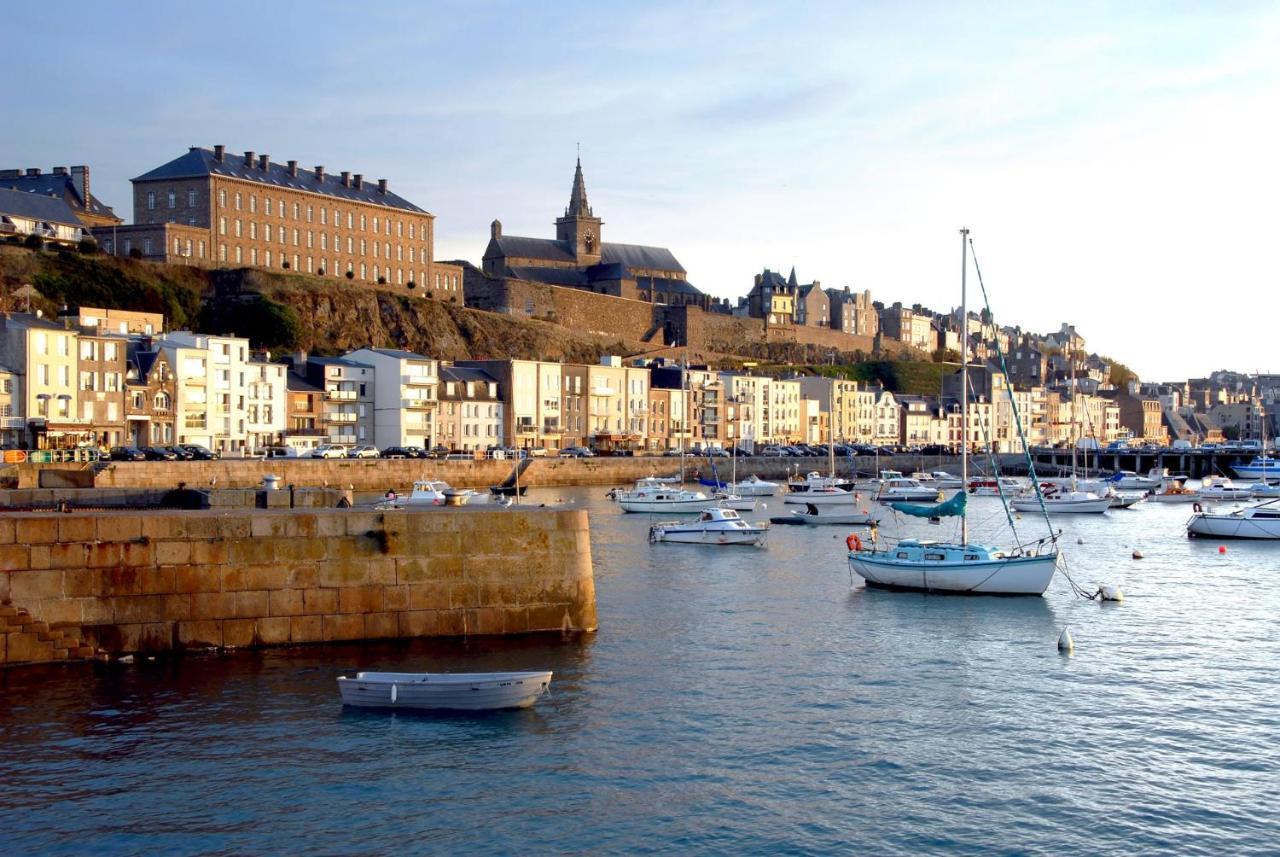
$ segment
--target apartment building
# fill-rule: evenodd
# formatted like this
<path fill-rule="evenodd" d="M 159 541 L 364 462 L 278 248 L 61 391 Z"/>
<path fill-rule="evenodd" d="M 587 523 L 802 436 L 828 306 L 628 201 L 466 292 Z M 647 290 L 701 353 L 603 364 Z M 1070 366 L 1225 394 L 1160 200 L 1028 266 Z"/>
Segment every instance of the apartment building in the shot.
<path fill-rule="evenodd" d="M 430 449 L 435 445 L 435 415 L 438 405 L 439 361 L 416 353 L 397 349 L 361 348 L 343 355 L 346 359 L 372 367 L 374 373 L 373 444 L 380 449 L 390 446 L 419 446 Z"/>
<path fill-rule="evenodd" d="M 19 446 L 23 441 L 25 422 L 21 409 L 22 399 L 19 374 L 6 366 L 0 365 L 0 446 L 9 447 Z"/>
<path fill-rule="evenodd" d="M 566 434 L 563 427 L 563 392 L 566 379 L 563 365 L 556 362 L 525 360 L 459 360 L 454 365 L 482 369 L 497 381 L 504 398 L 503 421 L 503 436 L 507 445 L 528 449 L 561 449 Z M 582 415 L 587 435 L 590 431 L 590 412 L 588 403 Z M 583 393 L 577 395 L 589 398 L 589 380 L 584 380 Z M 568 437 L 577 438 L 572 431 Z"/>
<path fill-rule="evenodd" d="M 125 434 L 121 444 L 140 447 L 172 445 L 177 442 L 174 418 L 175 407 L 176 375 L 164 350 L 135 347 L 131 351 L 126 362 L 124 404 Z"/>
<path fill-rule="evenodd" d="M 934 330 L 932 314 L 920 307 L 904 307 L 901 302 L 896 302 L 891 306 L 880 310 L 879 326 L 884 338 L 902 343 L 926 352 L 932 352 L 937 346 L 937 338 Z"/>
<path fill-rule="evenodd" d="M 732 372 L 720 372 L 720 377 L 725 408 L 725 445 L 731 447 L 739 447 L 752 452 L 756 444 L 766 442 L 761 416 L 765 409 L 768 378 Z"/>
<path fill-rule="evenodd" d="M 120 445 L 128 439 L 125 416 L 125 383 L 129 340 L 116 334 L 98 334 L 87 332 L 97 328 L 86 328 L 77 336 L 77 385 L 81 421 L 92 434 L 92 441 L 100 447 L 111 447 Z"/>
<path fill-rule="evenodd" d="M 85 332 L 94 332 L 101 335 L 112 334 L 120 336 L 157 336 L 163 334 L 164 316 L 160 313 L 100 308 L 83 306 L 60 315 L 60 321 L 68 321 L 73 325 Z"/>
<path fill-rule="evenodd" d="M 249 375 L 249 342 L 246 338 L 208 335 L 186 331 L 173 331 L 158 341 L 157 345 L 164 352 L 175 374 L 175 429 L 179 443 L 200 445 L 225 454 L 243 452 L 248 444 L 245 388 Z M 280 400 L 278 431 L 283 429 L 284 398 Z"/>
<path fill-rule="evenodd" d="M 25 422 L 22 444 L 33 449 L 56 448 L 72 448 L 93 442 L 92 431 L 81 415 L 78 385 L 78 332 L 33 314 L 9 313 L 0 316 L 0 364 L 10 368 L 14 375 Z"/>
<path fill-rule="evenodd" d="M 192 231 L 191 235 L 166 235 L 153 249 L 164 261 L 296 271 L 357 281 L 405 286 L 413 281 L 423 295 L 442 280 L 460 288 L 461 270 L 455 265 L 438 265 L 434 259 L 434 216 L 390 191 L 386 179 L 366 182 L 361 173 L 329 173 L 322 164 L 306 170 L 293 160 L 281 164 L 251 150 L 237 155 L 218 145 L 210 149 L 193 147 L 185 154 L 134 179 L 134 226 L 139 229 L 172 224 Z M 109 252 L 123 256 L 129 252 L 117 244 Z M 105 249 L 110 230 L 98 230 Z M 157 240 L 150 233 L 130 238 L 141 239 Z"/>
<path fill-rule="evenodd" d="M 300 367 L 295 362 L 295 370 L 302 368 L 307 381 L 319 391 L 314 406 L 318 411 L 313 428 L 320 428 L 321 442 L 349 446 L 375 443 L 376 430 L 377 386 L 377 371 L 371 363 L 349 357 L 310 357 Z M 418 419 L 409 419 L 410 423 L 422 421 Z"/>
<path fill-rule="evenodd" d="M 802 397 L 815 400 L 820 411 L 828 415 L 827 428 L 822 443 L 833 437 L 838 442 L 858 439 L 858 396 L 859 384 L 852 380 L 814 376 L 799 377 Z"/>
<path fill-rule="evenodd" d="M 452 450 L 477 451 L 503 446 L 503 404 L 498 381 L 485 371 L 469 367 L 441 365 L 440 370 L 439 403 L 436 422 L 437 443 Z"/>
<path fill-rule="evenodd" d="M 561 442 L 562 448 L 584 446 L 588 444 L 589 418 L 588 414 L 589 402 L 588 366 L 580 364 L 562 363 L 561 427 L 562 433 Z"/>

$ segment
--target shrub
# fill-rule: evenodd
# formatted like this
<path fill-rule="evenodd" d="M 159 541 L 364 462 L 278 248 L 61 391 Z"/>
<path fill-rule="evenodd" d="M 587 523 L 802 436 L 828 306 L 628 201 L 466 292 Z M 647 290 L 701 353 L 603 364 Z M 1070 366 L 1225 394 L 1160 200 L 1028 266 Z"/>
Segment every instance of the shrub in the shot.
<path fill-rule="evenodd" d="M 129 252 L 129 257 L 133 259 L 142 259 L 143 255 L 141 249 L 136 247 L 132 247 Z"/>
<path fill-rule="evenodd" d="M 282 268 L 285 270 L 289 270 L 291 267 L 291 263 L 288 261 L 284 261 L 282 264 Z"/>
<path fill-rule="evenodd" d="M 411 290 L 415 289 L 416 287 L 416 283 L 412 280 L 411 280 L 407 282 L 407 288 Z"/>
<path fill-rule="evenodd" d="M 348 280 L 354 280 L 354 270 L 349 270 L 344 274 Z"/>
<path fill-rule="evenodd" d="M 91 238 L 82 238 L 78 243 L 77 247 L 80 253 L 88 255 L 94 254 L 98 252 L 99 248 L 97 241 Z"/>
<path fill-rule="evenodd" d="M 317 275 L 324 276 L 326 272 L 325 267 L 321 266 L 317 268 Z"/>
<path fill-rule="evenodd" d="M 379 276 L 377 279 L 377 283 L 380 285 L 386 285 L 387 281 L 385 276 Z"/>
<path fill-rule="evenodd" d="M 28 235 L 27 235 L 23 241 L 23 245 L 29 249 L 38 250 L 43 249 L 44 241 L 40 236 L 33 233 Z"/>

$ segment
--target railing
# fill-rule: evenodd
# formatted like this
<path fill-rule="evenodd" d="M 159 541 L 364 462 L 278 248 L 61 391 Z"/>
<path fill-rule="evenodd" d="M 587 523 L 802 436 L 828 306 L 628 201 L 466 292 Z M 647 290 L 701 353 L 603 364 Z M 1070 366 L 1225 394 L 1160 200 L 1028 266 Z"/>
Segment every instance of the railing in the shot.
<path fill-rule="evenodd" d="M 4 417 L 0 419 L 0 428 L 24 428 L 26 424 L 25 419 L 21 417 Z"/>
<path fill-rule="evenodd" d="M 534 435 L 538 434 L 538 430 L 536 426 L 529 424 L 518 424 L 516 427 L 516 433 L 524 435 Z"/>
<path fill-rule="evenodd" d="M 433 400 L 425 399 L 402 399 L 402 408 L 409 410 L 427 410 L 435 407 L 437 403 Z"/>
<path fill-rule="evenodd" d="M 357 391 L 353 390 L 333 389 L 326 389 L 325 394 L 326 399 L 333 401 L 353 401 L 357 399 Z"/>
<path fill-rule="evenodd" d="M 426 386 L 435 385 L 439 382 L 436 375 L 414 374 L 407 374 L 401 376 L 402 385 L 411 386 Z"/>
<path fill-rule="evenodd" d="M 343 423 L 355 423 L 358 419 L 357 415 L 353 413 L 338 412 L 334 412 L 325 415 L 325 419 L 330 422 Z"/>

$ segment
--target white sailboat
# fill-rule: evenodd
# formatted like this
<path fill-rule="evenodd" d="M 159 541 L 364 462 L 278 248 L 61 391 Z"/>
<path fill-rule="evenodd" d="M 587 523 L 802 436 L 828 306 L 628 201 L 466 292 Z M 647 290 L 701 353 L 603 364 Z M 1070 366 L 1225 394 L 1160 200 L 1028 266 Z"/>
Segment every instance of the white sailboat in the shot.
<path fill-rule="evenodd" d="M 1196 512 L 1187 523 L 1188 536 L 1192 538 L 1201 537 L 1276 540 L 1280 539 L 1280 500 L 1270 500 L 1259 505 L 1228 513 Z"/>
<path fill-rule="evenodd" d="M 892 508 L 905 514 L 921 517 L 959 516 L 960 520 L 960 541 L 955 543 L 909 539 L 881 546 L 875 538 L 864 545 L 857 536 L 850 535 L 848 560 L 851 571 L 870 585 L 893 589 L 981 594 L 1020 595 L 1043 595 L 1055 573 L 1058 553 L 1052 538 L 1006 552 L 998 548 L 969 543 L 966 513 L 967 495 L 963 491 L 938 506 L 916 506 L 905 503 L 892 504 Z M 962 483 L 968 481 L 968 334 L 962 335 L 961 386 L 962 418 Z M 961 320 L 967 325 L 967 301 L 966 286 L 968 229 L 962 229 Z"/>

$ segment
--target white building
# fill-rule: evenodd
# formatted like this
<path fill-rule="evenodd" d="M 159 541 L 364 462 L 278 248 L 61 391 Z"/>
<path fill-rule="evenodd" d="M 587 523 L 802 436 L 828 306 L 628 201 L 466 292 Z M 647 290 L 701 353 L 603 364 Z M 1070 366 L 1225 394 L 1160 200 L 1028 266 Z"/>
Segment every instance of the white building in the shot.
<path fill-rule="evenodd" d="M 347 353 L 345 357 L 374 368 L 374 444 L 381 449 L 391 446 L 419 446 L 430 449 L 436 444 L 434 418 L 438 403 L 439 368 L 437 360 L 411 352 L 393 349 L 363 348 Z"/>
<path fill-rule="evenodd" d="M 245 368 L 245 382 L 241 387 L 245 400 L 245 432 L 248 449 L 260 450 L 283 442 L 287 416 L 287 365 L 262 361 L 250 361 Z"/>
<path fill-rule="evenodd" d="M 242 452 L 249 446 L 246 389 L 249 379 L 249 339 L 176 331 L 159 340 L 158 346 L 167 356 L 176 376 L 175 426 L 179 444 L 197 444 L 222 453 Z M 284 429 L 284 377 L 282 373 L 274 384 L 272 418 L 277 435 Z M 254 426 L 263 426 L 259 409 Z"/>

